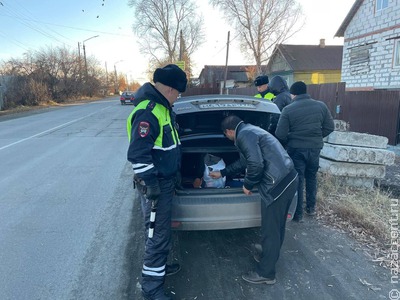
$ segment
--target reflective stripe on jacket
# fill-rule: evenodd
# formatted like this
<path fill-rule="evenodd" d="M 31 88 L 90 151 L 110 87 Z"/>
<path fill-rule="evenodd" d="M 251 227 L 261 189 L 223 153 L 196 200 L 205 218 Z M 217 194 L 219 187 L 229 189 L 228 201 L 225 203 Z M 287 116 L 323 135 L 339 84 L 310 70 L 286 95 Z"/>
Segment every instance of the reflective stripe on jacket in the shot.
<path fill-rule="evenodd" d="M 271 99 L 275 98 L 275 95 L 272 93 L 268 92 L 268 93 L 263 96 L 265 97 L 262 97 L 260 93 L 257 94 L 253 97 L 266 99 L 271 101 L 273 100 Z"/>
<path fill-rule="evenodd" d="M 174 177 L 179 168 L 180 150 L 179 148 L 180 142 L 177 131 L 175 127 L 175 121 L 172 114 L 172 110 L 159 103 L 145 99 L 138 104 L 127 119 L 127 131 L 130 144 L 128 151 L 128 159 L 132 164 L 134 173 L 140 178 L 144 180 L 146 184 L 153 181 L 158 177 L 165 178 Z M 139 131 L 143 122 L 147 126 L 144 132 Z"/>

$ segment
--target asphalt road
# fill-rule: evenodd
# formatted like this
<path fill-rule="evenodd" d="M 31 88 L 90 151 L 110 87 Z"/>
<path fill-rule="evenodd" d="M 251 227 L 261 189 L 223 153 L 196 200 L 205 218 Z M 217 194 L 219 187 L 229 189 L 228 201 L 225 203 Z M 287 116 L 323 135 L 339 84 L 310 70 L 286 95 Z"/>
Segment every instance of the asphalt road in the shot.
<path fill-rule="evenodd" d="M 33 113 L 0 118 L 0 299 L 30 300 L 35 299 L 140 299 L 140 284 L 141 258 L 143 251 L 143 228 L 139 205 L 131 183 L 131 168 L 126 159 L 127 139 L 125 129 L 125 121 L 133 106 L 120 106 L 118 98 L 90 103 L 40 111 Z M 178 299 L 341 299 L 389 299 L 389 292 L 399 286 L 391 283 L 390 272 L 367 259 L 361 246 L 341 232 L 322 226 L 312 219 L 306 219 L 305 224 L 289 223 L 277 271 L 277 283 L 273 286 L 247 284 L 241 278 L 241 274 L 255 267 L 249 248 L 250 244 L 258 241 L 259 229 L 192 232 L 174 232 L 170 261 L 179 261 L 182 266 L 181 272 L 166 279 L 166 288 Z"/>

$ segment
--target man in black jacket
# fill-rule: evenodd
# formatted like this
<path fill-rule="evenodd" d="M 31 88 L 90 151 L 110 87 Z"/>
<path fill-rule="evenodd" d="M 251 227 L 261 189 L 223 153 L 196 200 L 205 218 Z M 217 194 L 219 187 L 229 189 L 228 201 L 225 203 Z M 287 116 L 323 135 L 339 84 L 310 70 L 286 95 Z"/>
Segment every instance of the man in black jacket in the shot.
<path fill-rule="evenodd" d="M 306 185 L 306 213 L 311 216 L 316 214 L 315 210 L 317 189 L 317 173 L 319 166 L 319 162 L 320 152 L 323 146 L 323 138 L 330 134 L 334 129 L 334 123 L 330 112 L 324 102 L 312 99 L 307 93 L 307 87 L 304 82 L 298 81 L 293 84 L 290 89 L 293 99 L 293 103 L 285 107 L 282 112 L 275 132 L 276 136 L 286 148 L 293 161 L 299 176 L 298 195 L 298 200 L 296 212 L 293 220 L 301 222 L 303 217 L 304 185 L 304 180 Z"/>
<path fill-rule="evenodd" d="M 217 178 L 223 176 L 240 174 L 246 169 L 246 174 L 244 180 L 243 191 L 246 195 L 250 195 L 253 188 L 257 187 L 261 197 L 261 240 L 262 252 L 256 271 L 250 271 L 241 277 L 246 281 L 252 283 L 261 283 L 272 284 L 276 283 L 275 274 L 275 266 L 279 256 L 281 247 L 284 240 L 286 221 L 289 208 L 297 187 L 298 179 L 292 160 L 276 138 L 259 127 L 244 123 L 239 117 L 232 115 L 224 119 L 221 126 L 226 137 L 234 142 L 240 154 L 240 159 L 222 170 L 210 172 L 210 177 Z"/>

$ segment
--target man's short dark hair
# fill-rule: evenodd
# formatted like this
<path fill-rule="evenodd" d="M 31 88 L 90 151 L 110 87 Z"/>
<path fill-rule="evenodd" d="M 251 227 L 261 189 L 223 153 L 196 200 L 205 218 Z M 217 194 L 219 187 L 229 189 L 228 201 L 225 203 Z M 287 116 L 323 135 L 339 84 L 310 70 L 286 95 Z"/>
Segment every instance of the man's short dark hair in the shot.
<path fill-rule="evenodd" d="M 222 121 L 221 126 L 222 131 L 225 133 L 226 130 L 235 130 L 237 126 L 241 121 L 242 123 L 242 119 L 235 115 L 231 115 L 227 117 Z"/>
<path fill-rule="evenodd" d="M 290 93 L 293 95 L 299 95 L 306 94 L 307 92 L 307 86 L 304 82 L 300 81 L 296 81 L 298 82 L 293 83 L 291 87 L 290 88 Z"/>

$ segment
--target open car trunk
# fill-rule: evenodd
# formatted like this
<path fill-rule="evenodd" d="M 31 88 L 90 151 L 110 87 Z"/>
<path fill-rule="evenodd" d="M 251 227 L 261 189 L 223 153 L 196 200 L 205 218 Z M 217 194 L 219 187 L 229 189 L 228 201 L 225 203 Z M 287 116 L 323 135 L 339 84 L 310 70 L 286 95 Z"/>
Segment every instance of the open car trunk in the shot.
<path fill-rule="evenodd" d="M 269 127 L 271 113 L 280 113 L 276 105 L 269 101 L 248 96 L 232 95 L 201 95 L 182 98 L 175 102 L 174 107 L 182 149 L 182 157 L 180 173 L 182 178 L 180 188 L 177 189 L 172 202 L 172 227 L 177 230 L 214 230 L 255 227 L 260 226 L 261 219 L 260 210 L 260 196 L 258 192 L 253 190 L 251 195 L 245 195 L 242 190 L 244 173 L 228 178 L 219 188 L 208 185 L 209 181 L 205 178 L 206 163 L 212 162 L 211 166 L 216 170 L 221 158 L 226 166 L 239 159 L 239 154 L 233 142 L 226 138 L 221 129 L 221 122 L 225 117 L 234 114 L 241 118 L 246 123 L 250 123 L 266 129 Z M 199 181 L 202 176 L 207 185 L 199 185 Z"/>
<path fill-rule="evenodd" d="M 181 190 L 186 190 L 186 194 L 191 189 L 203 189 L 202 193 L 207 193 L 206 189 L 213 189 L 213 193 L 218 192 L 223 194 L 224 191 L 215 191 L 221 189 L 228 193 L 233 191 L 228 191 L 228 189 L 241 189 L 243 183 L 244 173 L 231 177 L 227 177 L 223 187 L 207 187 L 203 177 L 204 177 L 205 168 L 207 167 L 205 157 L 209 154 L 222 159 L 226 166 L 239 159 L 239 154 L 236 148 L 231 141 L 226 138 L 221 134 L 215 134 L 211 135 L 197 135 L 197 136 L 182 140 L 182 164 L 180 172 L 181 172 Z"/>
<path fill-rule="evenodd" d="M 174 109 L 177 114 L 177 120 L 182 148 L 181 183 L 181 187 L 178 193 L 209 193 L 208 189 L 213 189 L 212 193 L 223 193 L 242 192 L 244 173 L 226 179 L 224 186 L 217 188 L 209 187 L 203 180 L 201 186 L 199 183 L 203 177 L 205 169 L 205 155 L 212 155 L 221 158 L 226 166 L 239 159 L 239 154 L 233 142 L 226 138 L 222 132 L 221 127 L 221 123 L 224 118 L 230 115 L 234 114 L 241 118 L 245 123 L 249 123 L 258 126 L 267 130 L 270 123 L 270 117 L 271 113 L 279 113 L 279 109 L 272 102 L 258 99 L 246 96 L 239 96 L 214 95 L 210 96 L 204 96 L 186 97 L 182 100 L 175 103 Z"/>

